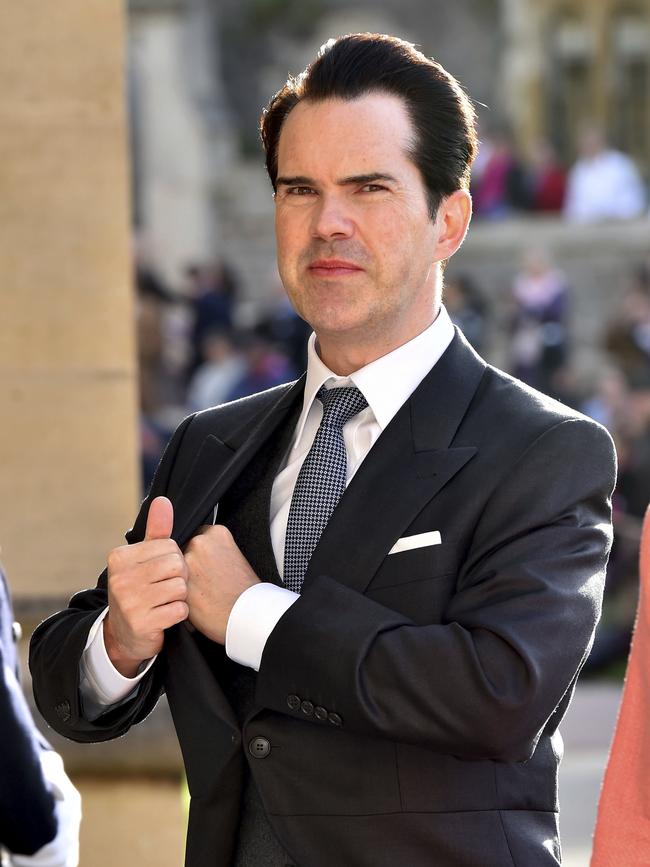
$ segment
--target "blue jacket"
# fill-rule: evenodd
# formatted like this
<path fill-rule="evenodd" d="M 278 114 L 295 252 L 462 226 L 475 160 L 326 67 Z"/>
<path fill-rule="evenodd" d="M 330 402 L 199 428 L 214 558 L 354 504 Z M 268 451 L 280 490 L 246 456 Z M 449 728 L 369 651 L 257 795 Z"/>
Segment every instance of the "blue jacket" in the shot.
<path fill-rule="evenodd" d="M 46 787 L 39 758 L 40 750 L 49 748 L 37 729 L 18 684 L 18 663 L 13 623 L 13 614 L 9 592 L 4 575 L 0 568 L 0 744 L 0 848 L 4 847 L 14 853 L 32 855 L 56 836 L 57 828 L 53 797 Z"/>

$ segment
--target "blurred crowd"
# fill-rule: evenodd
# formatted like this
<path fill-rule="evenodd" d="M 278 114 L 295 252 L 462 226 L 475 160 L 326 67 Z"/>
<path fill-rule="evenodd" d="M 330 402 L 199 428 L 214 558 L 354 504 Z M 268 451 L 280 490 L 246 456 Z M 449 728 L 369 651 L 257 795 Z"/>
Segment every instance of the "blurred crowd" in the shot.
<path fill-rule="evenodd" d="M 638 595 L 638 555 L 642 520 L 650 499 L 650 256 L 634 265 L 621 277 L 620 302 L 602 327 L 591 353 L 597 360 L 590 370 L 577 363 L 571 287 L 562 271 L 542 249 L 525 251 L 520 268 L 502 296 L 489 305 L 486 298 L 467 276 L 450 272 L 445 280 L 445 302 L 453 320 L 476 347 L 490 357 L 489 335 L 497 333 L 505 350 L 505 368 L 515 376 L 600 422 L 609 430 L 615 442 L 619 461 L 619 477 L 613 501 L 615 540 L 608 570 L 603 617 L 585 673 L 621 673 L 627 655 Z"/>
<path fill-rule="evenodd" d="M 144 490 L 148 487 L 165 445 L 180 420 L 189 413 L 252 394 L 296 378 L 306 368 L 306 345 L 310 329 L 293 311 L 277 279 L 277 292 L 264 304 L 257 306 L 252 313 L 242 299 L 238 277 L 226 262 L 191 264 L 185 270 L 185 287 L 175 292 L 168 288 L 145 261 L 138 261 L 135 268 L 135 283 L 137 291 L 137 324 L 140 382 L 142 481 Z"/>
<path fill-rule="evenodd" d="M 472 190 L 475 217 L 494 220 L 506 218 L 520 212 L 560 214 L 569 221 L 587 223 L 607 219 L 626 219 L 643 215 L 648 209 L 648 192 L 646 183 L 632 158 L 609 145 L 603 133 L 595 127 L 585 127 L 581 133 L 578 144 L 578 157 L 572 166 L 565 166 L 549 141 L 539 140 L 524 154 L 519 153 L 510 136 L 501 130 L 482 136 L 479 154 L 472 173 Z"/>

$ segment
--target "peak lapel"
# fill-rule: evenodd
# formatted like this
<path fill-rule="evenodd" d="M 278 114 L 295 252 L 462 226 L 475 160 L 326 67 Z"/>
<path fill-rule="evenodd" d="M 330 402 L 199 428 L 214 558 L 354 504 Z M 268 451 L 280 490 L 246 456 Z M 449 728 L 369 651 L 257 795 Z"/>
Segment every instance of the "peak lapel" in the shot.
<path fill-rule="evenodd" d="M 174 527 L 174 537 L 181 547 L 187 542 L 199 523 L 220 498 L 260 448 L 287 416 L 294 403 L 304 392 L 304 375 L 285 391 L 271 407 L 232 436 L 233 447 L 210 434 L 203 442 L 186 480 L 175 502 L 175 511 L 178 516 L 178 525 Z"/>
<path fill-rule="evenodd" d="M 305 578 L 305 584 L 316 574 L 328 574 L 362 593 L 392 546 L 423 508 L 440 490 L 478 451 L 472 444 L 450 446 L 477 389 L 486 366 L 458 332 L 449 348 L 383 432 L 355 475 L 336 508 L 313 554 Z"/>

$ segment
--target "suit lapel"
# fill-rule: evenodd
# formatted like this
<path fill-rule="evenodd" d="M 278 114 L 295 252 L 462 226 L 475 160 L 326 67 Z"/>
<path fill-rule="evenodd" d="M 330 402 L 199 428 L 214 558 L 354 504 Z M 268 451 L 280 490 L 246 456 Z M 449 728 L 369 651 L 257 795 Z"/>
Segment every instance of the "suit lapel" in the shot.
<path fill-rule="evenodd" d="M 186 480 L 174 501 L 176 519 L 174 528 L 173 537 L 181 547 L 187 542 L 201 521 L 229 487 L 275 430 L 286 418 L 293 405 L 303 393 L 305 375 L 287 389 L 269 409 L 234 433 L 231 438 L 232 446 L 209 434 L 202 443 Z"/>
<path fill-rule="evenodd" d="M 451 444 L 475 393 L 486 366 L 458 331 L 449 348 L 383 432 L 362 464 L 339 502 L 312 556 L 305 578 L 305 584 L 317 574 L 329 574 L 356 590 L 363 592 L 394 543 L 422 509 L 441 489 L 478 451 L 472 444 Z"/>

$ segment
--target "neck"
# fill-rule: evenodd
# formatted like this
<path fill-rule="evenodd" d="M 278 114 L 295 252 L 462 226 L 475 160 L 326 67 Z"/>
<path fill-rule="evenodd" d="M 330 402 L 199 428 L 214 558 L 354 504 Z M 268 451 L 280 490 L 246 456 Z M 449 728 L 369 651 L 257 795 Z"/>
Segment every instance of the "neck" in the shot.
<path fill-rule="evenodd" d="M 362 341 L 357 335 L 343 334 L 323 334 L 317 332 L 316 350 L 323 363 L 335 374 L 341 376 L 347 376 L 395 350 L 416 337 L 429 327 L 437 317 L 440 310 L 439 305 L 432 313 L 430 317 L 409 330 L 396 335 L 387 335 L 370 340 Z"/>

